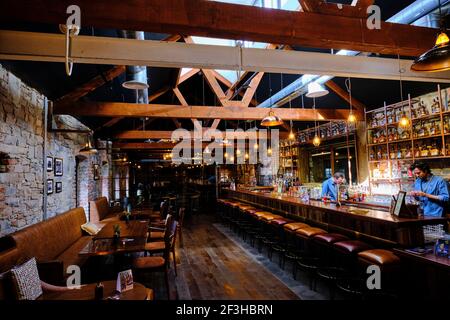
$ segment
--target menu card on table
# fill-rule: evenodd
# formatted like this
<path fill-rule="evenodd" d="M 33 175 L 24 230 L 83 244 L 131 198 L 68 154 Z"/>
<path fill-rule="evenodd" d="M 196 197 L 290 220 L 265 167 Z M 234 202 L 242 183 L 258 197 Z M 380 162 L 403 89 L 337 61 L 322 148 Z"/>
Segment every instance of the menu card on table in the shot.
<path fill-rule="evenodd" d="M 119 292 L 124 292 L 133 289 L 133 279 L 132 270 L 130 269 L 120 272 L 119 273 L 117 279 L 116 290 Z"/>

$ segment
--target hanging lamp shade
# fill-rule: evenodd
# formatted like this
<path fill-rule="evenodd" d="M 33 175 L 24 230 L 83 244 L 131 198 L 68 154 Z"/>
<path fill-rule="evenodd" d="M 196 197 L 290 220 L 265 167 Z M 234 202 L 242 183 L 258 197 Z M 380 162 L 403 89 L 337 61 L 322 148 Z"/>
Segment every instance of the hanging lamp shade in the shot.
<path fill-rule="evenodd" d="M 450 69 L 450 40 L 447 34 L 446 34 L 442 28 L 436 40 L 434 47 L 420 56 L 420 57 L 415 60 L 411 67 L 411 70 L 419 72 L 436 72 L 445 71 Z"/>
<path fill-rule="evenodd" d="M 317 82 L 313 82 L 309 84 L 308 85 L 308 91 L 306 95 L 309 98 L 316 98 L 324 96 L 328 94 L 330 92 L 327 90 Z"/>
<path fill-rule="evenodd" d="M 276 115 L 275 115 L 273 111 L 270 111 L 268 115 L 262 119 L 261 124 L 261 126 L 269 127 L 282 125 L 283 124 L 283 120 L 281 118 Z"/>
<path fill-rule="evenodd" d="M 80 149 L 79 153 L 84 154 L 94 154 L 98 152 L 96 148 L 92 147 L 92 146 L 89 140 L 82 149 Z"/>

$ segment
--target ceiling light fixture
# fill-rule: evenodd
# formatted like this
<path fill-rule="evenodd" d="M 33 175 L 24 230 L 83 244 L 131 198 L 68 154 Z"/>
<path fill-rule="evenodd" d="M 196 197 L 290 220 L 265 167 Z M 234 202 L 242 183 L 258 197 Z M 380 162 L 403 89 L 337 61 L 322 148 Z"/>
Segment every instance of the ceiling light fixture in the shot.
<path fill-rule="evenodd" d="M 323 86 L 316 82 L 313 82 L 308 84 L 308 91 L 305 95 L 309 98 L 316 98 L 324 96 L 328 94 L 330 92 L 323 87 Z"/>
<path fill-rule="evenodd" d="M 445 71 L 450 69 L 450 40 L 448 36 L 445 31 L 445 19 L 442 15 L 441 8 L 441 4 L 440 0 L 439 1 L 439 5 L 440 27 L 439 33 L 436 39 L 434 47 L 423 54 L 415 60 L 411 67 L 411 71 L 424 72 L 436 72 Z"/>

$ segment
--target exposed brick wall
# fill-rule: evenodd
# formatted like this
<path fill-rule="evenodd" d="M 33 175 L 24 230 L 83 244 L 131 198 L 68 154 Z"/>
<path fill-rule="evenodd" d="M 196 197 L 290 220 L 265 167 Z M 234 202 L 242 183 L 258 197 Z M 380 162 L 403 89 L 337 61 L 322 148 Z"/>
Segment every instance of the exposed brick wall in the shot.
<path fill-rule="evenodd" d="M 0 65 L 0 153 L 7 154 L 7 173 L 0 173 L 0 236 L 10 233 L 44 219 L 43 208 L 43 196 L 47 179 L 54 179 L 53 194 L 47 195 L 47 218 L 76 207 L 76 198 L 77 183 L 75 175 L 78 152 L 86 142 L 86 135 L 47 132 L 47 156 L 63 159 L 63 176 L 55 176 L 54 170 L 47 172 L 44 165 L 46 160 L 43 153 L 44 139 L 44 124 L 43 117 L 45 97 L 35 90 L 29 87 L 19 79 Z M 79 190 L 86 190 L 86 194 L 79 204 L 88 212 L 88 202 L 104 194 L 109 196 L 111 189 L 108 183 L 102 182 L 102 177 L 98 180 L 93 180 L 93 163 L 100 164 L 100 168 L 106 167 L 101 173 L 109 177 L 109 157 L 103 149 L 98 154 L 90 156 L 81 162 L 78 186 Z M 78 128 L 81 124 L 75 119 L 68 116 L 59 116 L 54 119 L 53 127 L 62 128 Z M 62 182 L 62 192 L 56 194 L 56 182 Z M 102 167 L 102 162 L 107 164 Z"/>

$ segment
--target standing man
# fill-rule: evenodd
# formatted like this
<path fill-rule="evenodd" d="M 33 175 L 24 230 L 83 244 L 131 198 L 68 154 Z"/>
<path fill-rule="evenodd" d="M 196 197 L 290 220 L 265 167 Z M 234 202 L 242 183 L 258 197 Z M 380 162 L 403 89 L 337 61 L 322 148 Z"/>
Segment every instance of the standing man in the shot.
<path fill-rule="evenodd" d="M 340 185 L 345 182 L 345 177 L 343 173 L 341 172 L 336 172 L 332 177 L 324 181 L 322 185 L 322 197 L 327 196 L 329 196 L 332 201 L 337 201 L 338 197 L 338 191 L 339 185 Z"/>
<path fill-rule="evenodd" d="M 414 184 L 414 191 L 408 193 L 413 196 L 419 201 L 424 214 L 424 216 L 441 217 L 443 216 L 445 206 L 449 200 L 448 183 L 441 178 L 432 174 L 428 164 L 420 162 L 416 162 L 410 167 L 416 177 L 416 180 Z"/>

